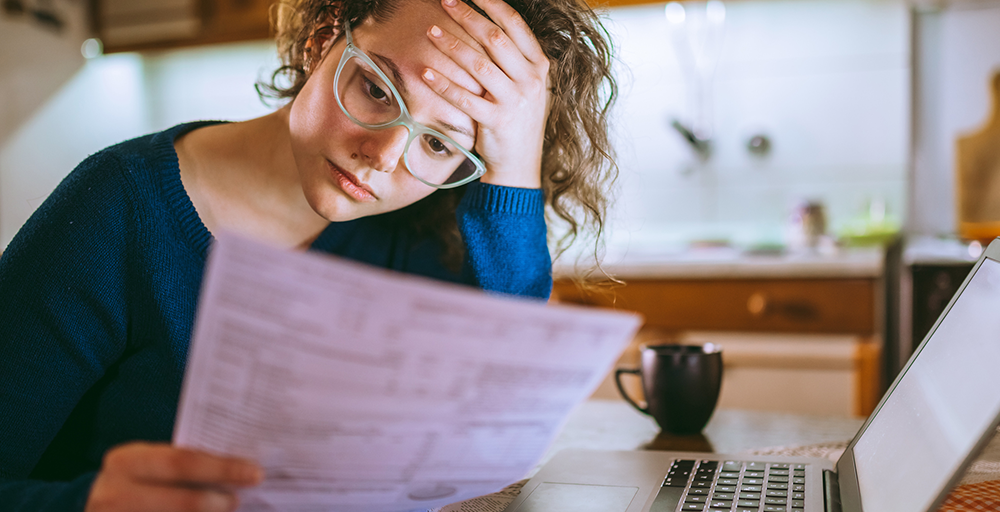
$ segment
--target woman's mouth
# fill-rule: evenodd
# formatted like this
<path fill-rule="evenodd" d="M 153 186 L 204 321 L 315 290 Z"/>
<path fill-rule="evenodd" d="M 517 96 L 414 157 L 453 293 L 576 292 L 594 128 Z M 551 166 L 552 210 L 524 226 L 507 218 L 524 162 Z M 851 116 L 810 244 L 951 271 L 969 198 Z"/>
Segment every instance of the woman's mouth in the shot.
<path fill-rule="evenodd" d="M 361 202 L 372 202 L 378 199 L 369 187 L 358 179 L 354 174 L 342 169 L 328 160 L 327 164 L 336 183 L 342 191 L 355 200 Z"/>

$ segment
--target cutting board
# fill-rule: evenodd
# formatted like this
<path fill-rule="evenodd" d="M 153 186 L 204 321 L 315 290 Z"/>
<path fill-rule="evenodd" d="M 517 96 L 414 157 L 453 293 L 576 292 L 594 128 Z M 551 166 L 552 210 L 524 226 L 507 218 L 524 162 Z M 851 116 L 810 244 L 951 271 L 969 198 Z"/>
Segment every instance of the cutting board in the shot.
<path fill-rule="evenodd" d="M 992 95 L 993 111 L 989 121 L 984 128 L 977 132 L 958 139 L 956 145 L 957 198 L 959 233 L 964 239 L 979 240 L 985 243 L 1000 235 L 1000 71 L 993 76 L 991 91 Z"/>

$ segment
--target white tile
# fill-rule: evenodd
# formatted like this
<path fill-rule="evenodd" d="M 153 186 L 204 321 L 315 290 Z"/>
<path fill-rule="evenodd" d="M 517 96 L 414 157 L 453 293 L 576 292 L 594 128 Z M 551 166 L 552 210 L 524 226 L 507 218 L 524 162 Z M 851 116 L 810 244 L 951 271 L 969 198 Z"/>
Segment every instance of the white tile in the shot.
<path fill-rule="evenodd" d="M 757 0 L 726 3 L 726 30 L 706 108 L 695 108 L 697 75 L 685 66 L 660 5 L 612 10 L 609 26 L 620 48 L 622 95 L 618 106 L 616 143 L 629 179 L 623 180 L 621 198 L 630 205 L 620 210 L 622 225 L 658 226 L 680 231 L 677 226 L 688 223 L 696 233 L 714 231 L 718 225 L 761 226 L 748 231 L 771 233 L 776 222 L 783 222 L 801 194 L 810 193 L 823 198 L 837 215 L 854 207 L 837 201 L 857 201 L 855 190 L 877 182 L 879 194 L 902 202 L 909 148 L 909 34 L 907 6 L 901 1 L 875 0 Z M 713 155 L 704 165 L 669 123 L 675 117 L 691 125 L 702 115 L 711 120 Z M 759 132 L 771 137 L 773 151 L 763 158 L 752 155 L 745 149 L 748 139 Z M 685 3 L 687 9 L 701 9 L 704 3 Z M 831 195 L 826 190 L 845 190 Z"/>

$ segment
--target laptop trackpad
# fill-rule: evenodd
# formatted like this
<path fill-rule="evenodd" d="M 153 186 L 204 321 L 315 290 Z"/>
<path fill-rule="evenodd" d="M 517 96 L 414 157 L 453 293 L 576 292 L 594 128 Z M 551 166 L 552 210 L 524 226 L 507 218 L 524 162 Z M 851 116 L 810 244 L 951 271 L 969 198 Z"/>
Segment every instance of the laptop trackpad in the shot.
<path fill-rule="evenodd" d="M 521 512 L 625 512 L 638 490 L 638 487 L 552 483 L 544 482 L 537 486 L 516 511 Z"/>

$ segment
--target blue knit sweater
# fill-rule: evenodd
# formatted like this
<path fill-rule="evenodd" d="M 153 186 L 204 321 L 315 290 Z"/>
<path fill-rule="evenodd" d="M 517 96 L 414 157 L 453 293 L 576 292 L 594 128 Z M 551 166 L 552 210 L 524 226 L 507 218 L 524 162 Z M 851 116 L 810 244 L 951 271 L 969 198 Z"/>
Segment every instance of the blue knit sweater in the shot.
<path fill-rule="evenodd" d="M 50 511 L 82 510 L 103 454 L 113 446 L 132 440 L 170 441 L 204 264 L 212 236 L 199 218 L 181 182 L 173 141 L 180 135 L 206 123 L 191 123 L 115 145 L 90 157 L 71 173 L 25 224 L 0 259 L 0 511 Z M 470 183 L 456 213 L 467 250 L 461 274 L 450 272 L 439 263 L 439 245 L 432 240 L 415 240 L 411 234 L 374 216 L 327 226 L 311 248 L 383 267 L 473 285 L 487 290 L 545 298 L 552 287 L 541 191 Z"/>

